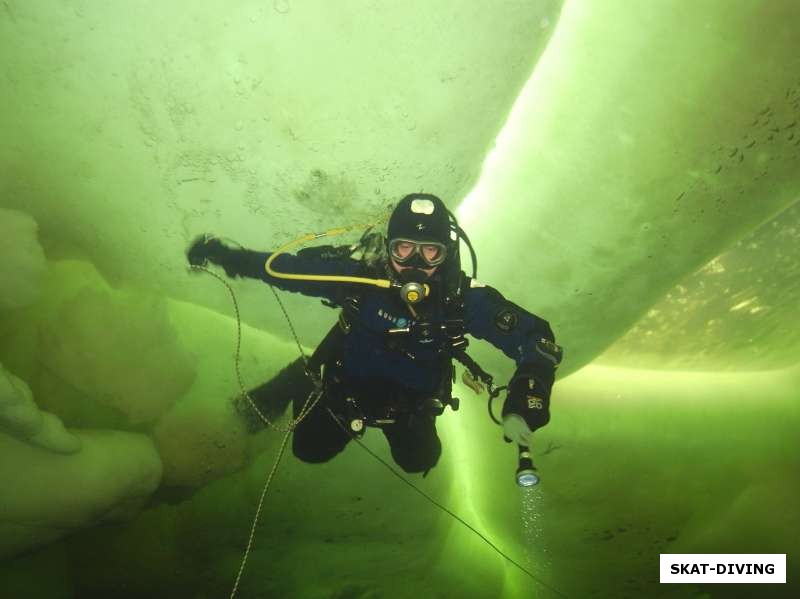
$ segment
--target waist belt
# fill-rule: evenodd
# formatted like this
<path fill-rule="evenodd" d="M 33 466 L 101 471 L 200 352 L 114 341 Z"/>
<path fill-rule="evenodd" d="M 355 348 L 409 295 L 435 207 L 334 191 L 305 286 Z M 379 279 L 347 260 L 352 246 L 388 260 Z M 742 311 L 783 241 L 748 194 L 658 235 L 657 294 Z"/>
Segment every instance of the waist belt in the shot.
<path fill-rule="evenodd" d="M 427 394 L 399 388 L 390 381 L 374 380 L 369 382 L 363 387 L 342 377 L 340 372 L 341 362 L 337 361 L 330 368 L 326 369 L 325 386 L 330 408 L 353 432 L 360 433 L 368 426 L 378 427 L 395 423 L 400 417 L 417 414 L 435 417 L 442 414 L 447 404 L 457 409 L 459 401 L 437 392 Z M 452 375 L 448 371 L 447 379 Z"/>

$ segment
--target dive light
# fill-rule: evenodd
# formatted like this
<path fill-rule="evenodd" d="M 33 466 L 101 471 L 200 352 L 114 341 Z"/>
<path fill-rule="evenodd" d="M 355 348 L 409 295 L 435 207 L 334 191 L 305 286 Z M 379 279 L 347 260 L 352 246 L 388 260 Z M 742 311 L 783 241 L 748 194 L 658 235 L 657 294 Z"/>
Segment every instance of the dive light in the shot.
<path fill-rule="evenodd" d="M 516 473 L 516 481 L 518 486 L 526 488 L 536 486 L 539 482 L 539 477 L 536 473 L 536 469 L 533 463 L 529 448 L 525 446 L 519 445 L 518 462 L 518 467 Z"/>

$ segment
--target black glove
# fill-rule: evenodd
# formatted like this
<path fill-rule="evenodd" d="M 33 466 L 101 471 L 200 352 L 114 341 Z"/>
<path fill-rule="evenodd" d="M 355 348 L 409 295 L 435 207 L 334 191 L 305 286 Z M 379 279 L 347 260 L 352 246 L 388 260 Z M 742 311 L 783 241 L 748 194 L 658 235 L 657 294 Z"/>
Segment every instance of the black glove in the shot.
<path fill-rule="evenodd" d="M 534 378 L 526 377 L 517 377 L 510 385 L 508 394 L 502 410 L 504 434 L 506 438 L 520 445 L 529 447 L 533 431 L 544 426 L 549 422 L 550 416 L 549 411 L 550 385 L 538 383 Z"/>
<path fill-rule="evenodd" d="M 222 264 L 224 257 L 229 250 L 220 240 L 211 236 L 204 234 L 194 240 L 187 253 L 187 258 L 191 266 L 205 266 L 209 261 L 216 264 Z"/>
<path fill-rule="evenodd" d="M 529 448 L 532 432 L 546 425 L 550 418 L 549 408 L 551 391 L 555 377 L 555 372 L 562 359 L 562 348 L 549 339 L 541 338 L 535 345 L 537 353 L 543 358 L 534 362 L 527 362 L 520 365 L 508 386 L 509 390 L 502 412 L 505 438 Z"/>

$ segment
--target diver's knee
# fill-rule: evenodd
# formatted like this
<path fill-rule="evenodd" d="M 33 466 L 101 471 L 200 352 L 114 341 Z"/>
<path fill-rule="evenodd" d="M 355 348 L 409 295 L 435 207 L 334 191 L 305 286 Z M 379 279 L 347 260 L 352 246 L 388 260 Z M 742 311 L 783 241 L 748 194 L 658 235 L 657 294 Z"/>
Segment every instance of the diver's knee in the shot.
<path fill-rule="evenodd" d="M 292 451 L 295 457 L 304 462 L 315 464 L 323 463 L 329 461 L 341 452 L 343 448 L 309 447 L 293 443 Z"/>
<path fill-rule="evenodd" d="M 424 455 L 405 455 L 397 454 L 393 455 L 395 461 L 402 470 L 409 474 L 423 473 L 431 469 L 437 465 L 441 454 L 441 447 L 436 450 Z"/>

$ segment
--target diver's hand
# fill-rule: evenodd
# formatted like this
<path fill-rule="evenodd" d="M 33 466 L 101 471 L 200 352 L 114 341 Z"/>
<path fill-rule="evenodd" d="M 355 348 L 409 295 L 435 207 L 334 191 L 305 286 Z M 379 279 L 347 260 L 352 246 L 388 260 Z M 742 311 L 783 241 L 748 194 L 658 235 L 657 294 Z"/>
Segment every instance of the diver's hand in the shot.
<path fill-rule="evenodd" d="M 529 447 L 533 431 L 546 425 L 549 420 L 549 394 L 544 387 L 540 388 L 533 377 L 520 377 L 512 382 L 502 410 L 504 435 L 508 439 L 520 445 Z"/>
<path fill-rule="evenodd" d="M 190 265 L 195 266 L 206 266 L 207 262 L 219 264 L 228 248 L 218 239 L 206 234 L 203 234 L 194 240 L 187 253 L 187 258 Z"/>
<path fill-rule="evenodd" d="M 532 431 L 522 416 L 514 413 L 510 413 L 503 417 L 503 427 L 504 437 L 507 441 L 516 443 L 518 445 L 530 447 L 531 441 Z"/>

